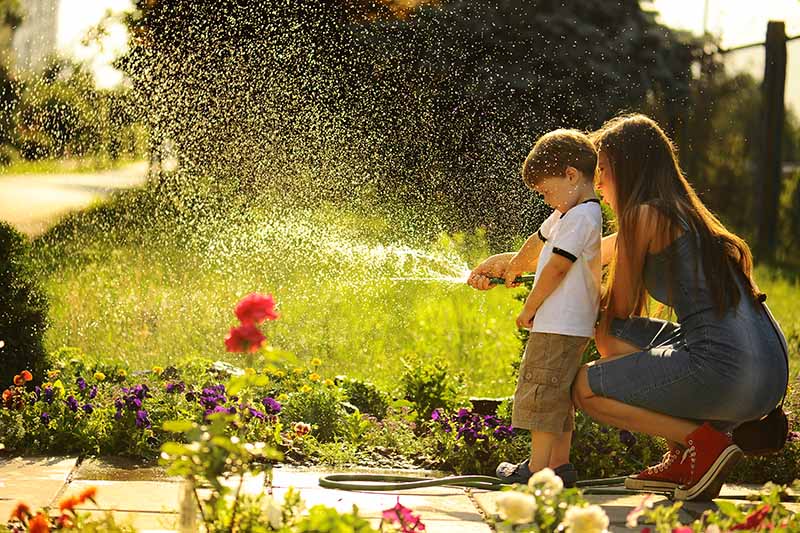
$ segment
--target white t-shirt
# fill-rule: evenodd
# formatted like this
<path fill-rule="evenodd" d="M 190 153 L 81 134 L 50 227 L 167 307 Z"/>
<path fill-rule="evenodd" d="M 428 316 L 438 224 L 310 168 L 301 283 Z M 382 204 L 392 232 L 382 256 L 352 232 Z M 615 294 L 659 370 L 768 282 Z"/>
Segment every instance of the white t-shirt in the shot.
<path fill-rule="evenodd" d="M 531 331 L 585 337 L 592 337 L 599 307 L 601 267 L 600 245 L 602 230 L 602 212 L 598 200 L 588 200 L 573 207 L 565 213 L 555 210 L 539 228 L 539 235 L 545 242 L 538 260 L 535 280 L 539 279 L 542 270 L 554 253 L 570 259 L 574 262 L 559 285 L 542 304 L 535 315 Z"/>

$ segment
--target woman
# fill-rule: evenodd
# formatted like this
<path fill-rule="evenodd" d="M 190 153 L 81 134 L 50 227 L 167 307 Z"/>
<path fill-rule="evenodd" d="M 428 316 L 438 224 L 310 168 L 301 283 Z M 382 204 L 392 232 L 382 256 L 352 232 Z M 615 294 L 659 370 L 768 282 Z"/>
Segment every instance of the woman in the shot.
<path fill-rule="evenodd" d="M 611 119 L 593 137 L 599 152 L 597 186 L 616 215 L 619 232 L 603 239 L 603 262 L 611 264 L 595 338 L 601 359 L 581 368 L 573 385 L 573 402 L 597 421 L 621 428 L 667 438 L 669 450 L 660 463 L 626 479 L 626 487 L 643 490 L 675 490 L 675 498 L 709 500 L 717 496 L 726 476 L 743 454 L 725 432 L 769 413 L 780 402 L 789 379 L 785 361 L 786 340 L 765 305 L 752 275 L 752 257 L 746 242 L 726 229 L 702 203 L 680 171 L 672 143 L 656 123 L 647 117 L 636 113 Z M 493 256 L 474 270 L 470 284 L 480 289 L 487 286 L 486 274 L 497 275 L 505 256 Z M 649 296 L 675 312 L 676 323 L 647 317 Z M 518 272 L 501 272 L 514 277 Z"/>

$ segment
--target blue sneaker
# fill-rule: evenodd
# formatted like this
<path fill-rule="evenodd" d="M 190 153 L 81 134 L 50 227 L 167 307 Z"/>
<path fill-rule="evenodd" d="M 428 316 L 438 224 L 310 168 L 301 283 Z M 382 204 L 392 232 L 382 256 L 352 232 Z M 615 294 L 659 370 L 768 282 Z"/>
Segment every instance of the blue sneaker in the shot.
<path fill-rule="evenodd" d="M 572 463 L 566 463 L 554 469 L 555 474 L 562 479 L 565 488 L 574 488 L 578 477 L 576 469 Z"/>

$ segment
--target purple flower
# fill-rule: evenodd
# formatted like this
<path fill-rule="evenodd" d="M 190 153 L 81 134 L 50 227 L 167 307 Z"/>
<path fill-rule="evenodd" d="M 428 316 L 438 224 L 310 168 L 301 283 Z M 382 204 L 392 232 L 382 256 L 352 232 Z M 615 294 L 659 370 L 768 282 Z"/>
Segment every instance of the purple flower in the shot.
<path fill-rule="evenodd" d="M 263 404 L 267 414 L 277 414 L 281 412 L 282 407 L 280 403 L 271 397 L 264 397 L 261 403 Z"/>
<path fill-rule="evenodd" d="M 76 412 L 77 412 L 78 408 L 79 408 L 79 404 L 77 400 L 74 396 L 70 395 L 65 401 L 65 402 L 71 411 Z"/>
<path fill-rule="evenodd" d="M 264 420 L 265 418 L 265 414 L 253 408 L 249 407 L 247 409 L 252 418 L 256 418 L 260 420 Z"/>
<path fill-rule="evenodd" d="M 442 418 L 442 414 L 438 408 L 435 408 L 431 413 L 431 419 L 435 421 L 440 421 Z"/>
<path fill-rule="evenodd" d="M 185 399 L 190 402 L 193 402 L 196 398 L 195 392 L 194 392 L 190 390 L 185 395 Z"/>
<path fill-rule="evenodd" d="M 473 429 L 467 426 L 463 426 L 458 429 L 457 438 L 463 438 L 465 442 L 469 444 L 473 444 L 477 441 L 479 436 L 477 432 Z"/>
<path fill-rule="evenodd" d="M 76 380 L 76 384 L 77 384 L 80 391 L 83 392 L 87 388 L 87 384 L 85 380 L 81 377 L 79 376 Z"/>
<path fill-rule="evenodd" d="M 93 407 L 91 404 L 87 403 L 82 406 L 83 411 L 87 413 L 87 414 L 91 414 L 93 411 Z"/>
<path fill-rule="evenodd" d="M 47 425 L 51 419 L 50 415 L 46 412 L 42 412 L 40 416 L 40 419 L 43 424 Z"/>
<path fill-rule="evenodd" d="M 47 385 L 44 389 L 44 401 L 49 404 L 53 403 L 55 393 L 55 389 Z"/>
<path fill-rule="evenodd" d="M 496 416 L 492 415 L 488 415 L 483 418 L 483 423 L 489 428 L 495 428 L 499 426 L 500 426 L 501 422 Z"/>
<path fill-rule="evenodd" d="M 35 401 L 39 399 L 41 396 L 41 389 L 38 385 L 34 387 L 34 391 L 36 399 Z"/>
<path fill-rule="evenodd" d="M 92 386 L 88 394 L 88 398 L 90 399 L 94 399 L 96 396 L 98 390 L 97 386 Z"/>
<path fill-rule="evenodd" d="M 504 440 L 512 437 L 514 433 L 512 426 L 506 426 L 500 425 L 495 429 L 493 433 L 494 437 L 498 440 Z"/>
<path fill-rule="evenodd" d="M 463 423 L 470 417 L 470 411 L 464 408 L 460 408 L 456 416 L 457 421 Z"/>
<path fill-rule="evenodd" d="M 619 431 L 619 437 L 621 442 L 628 447 L 632 446 L 636 443 L 637 439 L 630 431 L 623 429 Z"/>
<path fill-rule="evenodd" d="M 166 393 L 183 393 L 185 390 L 185 383 L 181 382 L 177 383 L 170 382 L 166 384 Z"/>
<path fill-rule="evenodd" d="M 151 423 L 148 417 L 148 414 L 146 410 L 138 410 L 136 413 L 135 423 L 137 427 L 142 428 L 151 428 Z"/>
<path fill-rule="evenodd" d="M 800 432 L 796 431 L 790 431 L 787 436 L 787 441 L 789 442 L 800 441 Z"/>

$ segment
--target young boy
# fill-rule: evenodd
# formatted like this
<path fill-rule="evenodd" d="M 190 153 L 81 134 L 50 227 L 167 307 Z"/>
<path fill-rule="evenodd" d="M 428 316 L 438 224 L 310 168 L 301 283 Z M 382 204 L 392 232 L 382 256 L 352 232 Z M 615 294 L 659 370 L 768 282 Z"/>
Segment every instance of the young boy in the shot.
<path fill-rule="evenodd" d="M 535 283 L 517 320 L 517 326 L 531 331 L 519 372 L 519 378 L 514 397 L 512 425 L 531 430 L 532 445 L 531 457 L 518 464 L 502 463 L 497 467 L 497 476 L 511 482 L 525 483 L 533 473 L 550 466 L 568 486 L 573 486 L 578 476 L 568 458 L 575 419 L 570 390 L 580 364 L 583 351 L 593 334 L 598 310 L 600 290 L 602 212 L 594 191 L 593 180 L 597 159 L 596 151 L 586 134 L 575 130 L 557 130 L 540 137 L 523 165 L 522 176 L 526 185 L 543 195 L 544 202 L 555 209 L 538 230 L 509 261 L 503 273 L 508 287 L 521 272 L 536 269 Z"/>

